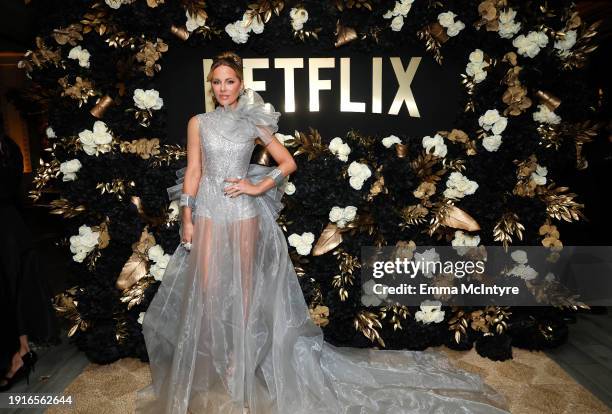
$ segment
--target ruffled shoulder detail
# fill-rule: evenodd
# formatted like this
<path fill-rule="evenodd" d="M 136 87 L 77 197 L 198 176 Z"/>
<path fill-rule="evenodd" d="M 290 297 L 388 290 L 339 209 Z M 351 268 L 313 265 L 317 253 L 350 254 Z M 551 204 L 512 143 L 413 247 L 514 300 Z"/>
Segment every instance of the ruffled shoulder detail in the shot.
<path fill-rule="evenodd" d="M 223 107 L 217 107 L 215 111 L 218 112 L 221 120 L 219 123 L 219 132 L 227 139 L 233 142 L 240 143 L 252 141 L 261 134 L 261 128 L 265 128 L 271 135 L 278 131 L 278 122 L 281 113 L 276 111 L 273 105 L 264 101 L 262 97 L 254 90 L 247 88 L 239 99 L 238 105 L 233 109 L 227 105 Z"/>

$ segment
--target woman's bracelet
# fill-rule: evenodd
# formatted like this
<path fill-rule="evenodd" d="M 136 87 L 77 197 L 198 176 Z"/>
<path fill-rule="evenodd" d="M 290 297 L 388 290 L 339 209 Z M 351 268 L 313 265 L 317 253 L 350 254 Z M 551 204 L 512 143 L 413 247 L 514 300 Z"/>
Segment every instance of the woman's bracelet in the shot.
<path fill-rule="evenodd" d="M 282 172 L 279 168 L 275 168 L 265 175 L 273 179 L 275 183 L 275 184 L 278 188 L 282 183 L 285 177 L 283 176 Z"/>
<path fill-rule="evenodd" d="M 190 209 L 194 209 L 195 205 L 195 200 L 194 196 L 191 195 L 186 193 L 182 193 L 180 197 L 179 204 L 180 208 L 186 206 L 192 208 Z"/>

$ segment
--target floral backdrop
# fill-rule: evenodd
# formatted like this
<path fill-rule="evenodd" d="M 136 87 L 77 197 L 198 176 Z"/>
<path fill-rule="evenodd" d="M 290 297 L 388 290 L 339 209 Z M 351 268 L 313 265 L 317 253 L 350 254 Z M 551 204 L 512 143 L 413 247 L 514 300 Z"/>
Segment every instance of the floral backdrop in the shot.
<path fill-rule="evenodd" d="M 44 18 L 37 41 L 19 64 L 31 80 L 27 96 L 31 106 L 46 114 L 49 147 L 36 174 L 31 197 L 65 219 L 66 236 L 60 241 L 71 253 L 75 285 L 55 298 L 55 309 L 72 323 L 69 335 L 92 360 L 104 364 L 129 355 L 147 360 L 140 324 L 178 241 L 179 207 L 168 200 L 165 188 L 174 184 L 176 170 L 185 164 L 185 147 L 165 143 L 165 103 L 156 86 L 156 77 L 164 68 L 164 54 L 177 43 L 262 54 L 301 43 L 318 52 L 340 48 L 353 52 L 391 51 L 398 44 L 408 44 L 432 56 L 440 66 L 450 59 L 464 62 L 464 72 L 456 76 L 463 85 L 463 103 L 451 130 L 434 130 L 427 136 L 414 136 L 403 130 L 389 136 L 367 136 L 354 129 L 339 137 L 321 136 L 315 124 L 304 131 L 282 131 L 276 135 L 295 157 L 299 169 L 290 178 L 279 223 L 286 233 L 289 250 L 314 321 L 324 329 L 326 340 L 338 345 L 418 350 L 443 344 L 454 349 L 475 349 L 491 359 L 511 359 L 513 346 L 541 350 L 564 342 L 573 314 L 589 308 L 570 298 L 553 307 L 521 308 L 496 307 L 457 308 L 430 301 L 417 308 L 390 303 L 372 291 L 372 282 L 360 283 L 360 246 L 395 246 L 399 254 L 410 256 L 416 246 L 542 245 L 554 249 L 563 245 L 562 225 L 586 219 L 579 190 L 563 185 L 567 172 L 589 168 L 585 148 L 598 137 L 604 114 L 600 95 L 584 75 L 590 54 L 597 46 L 598 22 L 584 23 L 570 1 L 307 0 L 297 1 L 266 0 L 211 2 L 200 0 L 31 1 Z M 507 283 L 528 283 L 544 292 L 554 290 L 555 274 L 540 275 L 520 253 Z M 449 283 L 449 275 L 436 275 L 436 284 Z"/>

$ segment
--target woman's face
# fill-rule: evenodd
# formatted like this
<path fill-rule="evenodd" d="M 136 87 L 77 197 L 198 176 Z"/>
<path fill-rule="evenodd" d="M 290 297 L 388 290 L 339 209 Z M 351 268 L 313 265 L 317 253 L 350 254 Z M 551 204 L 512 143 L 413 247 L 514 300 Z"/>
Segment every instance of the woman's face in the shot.
<path fill-rule="evenodd" d="M 231 105 L 237 100 L 241 89 L 242 83 L 233 69 L 225 65 L 219 65 L 212 73 L 212 77 L 211 82 L 215 97 L 220 106 Z"/>

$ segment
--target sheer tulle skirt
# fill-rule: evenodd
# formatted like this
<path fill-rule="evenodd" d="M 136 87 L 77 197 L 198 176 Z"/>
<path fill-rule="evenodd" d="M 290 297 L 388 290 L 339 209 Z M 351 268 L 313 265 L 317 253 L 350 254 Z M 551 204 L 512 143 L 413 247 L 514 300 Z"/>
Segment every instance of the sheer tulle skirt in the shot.
<path fill-rule="evenodd" d="M 179 245 L 167 266 L 161 285 L 144 318 L 143 331 L 150 359 L 152 384 L 138 392 L 136 406 L 138 413 L 242 413 L 245 405 L 252 413 L 347 413 L 501 413 L 505 401 L 476 375 L 453 368 L 443 354 L 429 350 L 425 352 L 340 348 L 324 342 L 322 330 L 311 320 L 289 253 L 285 237 L 275 220 L 279 209 L 279 198 L 268 195 L 253 198 L 257 206 L 257 216 L 243 218 L 195 216 L 191 253 Z"/>

